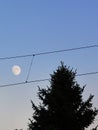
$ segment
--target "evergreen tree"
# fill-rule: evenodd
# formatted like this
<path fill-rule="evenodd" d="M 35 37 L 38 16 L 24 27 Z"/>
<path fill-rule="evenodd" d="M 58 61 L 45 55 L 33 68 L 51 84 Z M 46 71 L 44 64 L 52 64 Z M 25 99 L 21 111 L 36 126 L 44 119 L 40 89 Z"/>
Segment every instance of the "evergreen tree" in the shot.
<path fill-rule="evenodd" d="M 68 67 L 64 66 L 64 65 L 62 62 L 61 64 L 57 69 L 51 76 L 50 85 L 51 86 L 46 88 L 48 89 L 40 89 L 39 87 L 38 96 L 41 101 L 39 105 L 37 107 L 31 100 L 32 104 L 32 107 L 34 111 L 33 115 L 33 119 L 30 119 L 30 123 L 28 125 L 28 130 L 85 130 L 89 125 L 93 123 L 94 120 L 96 115 L 97 115 L 98 111 L 96 108 L 93 108 L 92 103 L 93 95 L 90 95 L 86 101 L 83 101 L 83 94 L 82 96 L 85 87 L 82 87 L 82 89 L 75 79 L 76 73 L 73 69 L 71 69 Z"/>

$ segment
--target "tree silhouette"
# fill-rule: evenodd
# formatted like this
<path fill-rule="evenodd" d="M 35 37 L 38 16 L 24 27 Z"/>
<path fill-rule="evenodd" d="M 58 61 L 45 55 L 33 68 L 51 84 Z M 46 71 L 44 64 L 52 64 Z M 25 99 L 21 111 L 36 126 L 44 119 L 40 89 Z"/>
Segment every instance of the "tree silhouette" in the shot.
<path fill-rule="evenodd" d="M 38 96 L 41 101 L 39 105 L 37 106 L 31 101 L 34 112 L 32 118 L 34 119 L 29 119 L 30 121 L 28 125 L 28 130 L 85 130 L 89 125 L 93 123 L 94 120 L 96 115 L 97 115 L 98 111 L 96 108 L 93 108 L 92 103 L 93 95 L 90 95 L 86 101 L 83 101 L 83 94 L 82 96 L 85 87 L 82 87 L 82 89 L 75 79 L 76 73 L 76 71 L 74 71 L 68 67 L 66 67 L 62 62 L 61 64 L 57 69 L 51 76 L 50 85 L 51 86 L 46 88 L 48 89 L 40 89 L 39 87 Z"/>
<path fill-rule="evenodd" d="M 91 130 L 97 130 L 98 124 L 96 127 Z"/>
<path fill-rule="evenodd" d="M 22 130 L 24 129 L 20 129 L 18 130 Z M 14 129 L 17 130 L 19 129 Z"/>

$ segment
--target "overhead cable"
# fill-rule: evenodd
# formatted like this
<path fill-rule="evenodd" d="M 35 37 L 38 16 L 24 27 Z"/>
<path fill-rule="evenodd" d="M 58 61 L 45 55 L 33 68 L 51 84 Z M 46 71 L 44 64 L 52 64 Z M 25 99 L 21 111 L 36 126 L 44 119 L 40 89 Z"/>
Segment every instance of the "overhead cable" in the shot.
<path fill-rule="evenodd" d="M 26 83 L 28 81 L 30 73 L 32 66 L 34 60 L 34 56 L 33 54 L 31 61 L 29 68 L 26 79 Z"/>
<path fill-rule="evenodd" d="M 36 79 L 38 80 L 34 80 L 22 82 L 14 83 L 2 85 L 0 85 L 0 88 L 7 87 L 15 86 L 20 85 L 26 84 L 39 82 L 46 81 L 47 80 L 48 81 L 50 79 Z"/>
<path fill-rule="evenodd" d="M 91 72 L 80 74 L 75 75 L 77 76 L 84 76 L 89 75 L 98 74 L 97 70 L 96 72 Z"/>
<path fill-rule="evenodd" d="M 46 52 L 37 53 L 33 54 L 23 55 L 8 57 L 0 57 L 0 60 L 6 60 L 18 58 L 22 58 L 29 57 L 42 55 L 46 55 L 56 53 L 66 52 L 71 51 L 81 50 L 86 49 L 94 48 L 98 47 L 97 43 L 96 45 L 85 46 L 73 48 L 65 49 L 61 50 L 57 50 Z"/>
<path fill-rule="evenodd" d="M 98 47 L 98 45 L 92 45 L 90 46 L 85 46 L 74 48 L 65 49 L 61 50 L 57 50 L 48 52 L 36 53 L 35 56 L 40 55 L 44 55 L 56 53 L 66 52 L 71 51 L 81 50 L 85 49 L 94 48 Z"/>
<path fill-rule="evenodd" d="M 42 82 L 51 80 L 48 78 L 46 79 L 40 79 L 28 81 L 15 83 L 10 84 L 0 85 L 0 88 L 7 87 L 15 86 L 20 85 L 32 83 Z M 86 73 L 78 74 L 75 76 L 84 76 L 91 75 L 98 74 L 98 71 L 94 72 L 90 72 Z"/>

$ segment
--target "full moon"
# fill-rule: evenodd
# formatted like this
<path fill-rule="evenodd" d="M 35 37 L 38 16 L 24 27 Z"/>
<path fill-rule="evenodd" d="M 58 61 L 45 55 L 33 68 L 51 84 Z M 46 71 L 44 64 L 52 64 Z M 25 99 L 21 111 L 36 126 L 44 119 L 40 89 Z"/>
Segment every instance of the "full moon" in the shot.
<path fill-rule="evenodd" d="M 21 73 L 21 69 L 20 66 L 16 65 L 15 64 L 12 68 L 12 71 L 14 75 L 19 75 Z"/>

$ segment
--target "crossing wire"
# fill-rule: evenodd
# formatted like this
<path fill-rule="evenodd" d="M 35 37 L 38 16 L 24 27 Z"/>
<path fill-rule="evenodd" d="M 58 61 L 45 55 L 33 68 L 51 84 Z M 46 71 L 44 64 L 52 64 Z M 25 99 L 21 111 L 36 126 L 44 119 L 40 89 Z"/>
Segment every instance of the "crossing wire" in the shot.
<path fill-rule="evenodd" d="M 26 79 L 26 81 L 24 82 L 16 83 L 1 85 L 0 87 L 14 86 L 24 84 L 31 83 L 34 82 L 32 83 L 36 82 L 40 82 L 45 81 L 50 79 L 43 79 L 39 80 L 41 79 L 30 81 L 28 81 L 28 80 L 30 73 L 33 61 L 35 56 L 44 55 L 53 54 L 54 53 L 58 53 L 72 51 L 81 50 L 85 49 L 94 48 L 98 47 L 98 45 L 91 45 L 89 46 L 85 46 L 74 48 L 65 49 L 61 50 L 58 50 L 46 52 L 38 53 L 26 55 L 15 56 L 11 57 L 1 57 L 0 60 L 7 60 L 16 58 L 31 57 L 32 57 L 28 72 Z M 90 73 L 79 74 L 75 76 L 83 76 L 88 75 L 97 74 L 98 72 L 88 72 Z"/>
<path fill-rule="evenodd" d="M 28 81 L 30 73 L 34 59 L 35 55 L 33 55 L 31 61 L 27 75 L 26 79 L 26 83 Z"/>

